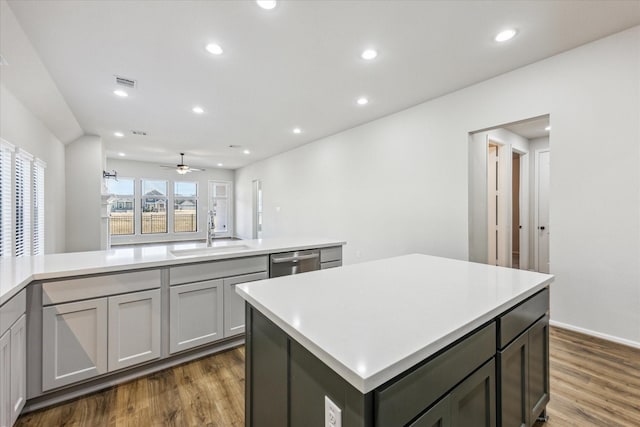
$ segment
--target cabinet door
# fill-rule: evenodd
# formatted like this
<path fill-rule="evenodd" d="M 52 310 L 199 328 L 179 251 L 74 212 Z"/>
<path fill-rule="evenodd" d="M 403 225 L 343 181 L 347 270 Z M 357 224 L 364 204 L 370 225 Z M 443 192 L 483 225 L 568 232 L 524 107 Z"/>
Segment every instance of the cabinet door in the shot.
<path fill-rule="evenodd" d="M 528 392 L 528 366 L 529 340 L 528 333 L 526 332 L 498 353 L 499 376 L 498 381 L 498 395 L 500 399 L 498 410 L 498 425 L 504 427 L 526 427 L 529 425 L 528 418 L 529 413 Z"/>
<path fill-rule="evenodd" d="M 107 373 L 107 298 L 101 298 L 92 300 L 56 305 L 43 308 L 43 391 L 49 390 Z"/>
<path fill-rule="evenodd" d="M 11 328 L 11 383 L 10 387 L 11 409 L 11 417 L 12 425 L 16 421 L 22 410 L 25 404 L 26 398 L 26 315 L 22 315 Z"/>
<path fill-rule="evenodd" d="M 439 402 L 416 420 L 408 427 L 450 427 L 451 410 L 450 403 L 450 396 L 447 396 Z"/>
<path fill-rule="evenodd" d="M 170 287 L 170 353 L 178 352 L 215 341 L 223 337 L 223 280 L 218 279 L 186 285 L 174 286 Z"/>
<path fill-rule="evenodd" d="M 11 368 L 10 364 L 11 358 L 11 349 L 10 342 L 11 334 L 9 330 L 5 334 L 0 337 L 0 427 L 11 426 L 11 403 L 10 388 Z"/>
<path fill-rule="evenodd" d="M 113 371 L 155 359 L 160 357 L 160 289 L 150 290 L 151 291 L 138 292 L 110 297 L 108 303 L 109 311 L 108 370 Z"/>
<path fill-rule="evenodd" d="M 495 362 L 493 358 L 450 392 L 451 416 L 451 427 L 495 427 L 496 423 L 495 410 Z"/>
<path fill-rule="evenodd" d="M 268 275 L 266 272 L 239 276 L 224 279 L 224 337 L 228 337 L 244 333 L 245 331 L 245 304 L 244 299 L 239 296 L 235 290 L 236 285 L 253 281 L 267 279 Z"/>
<path fill-rule="evenodd" d="M 533 325 L 529 330 L 528 336 L 529 342 L 529 383 L 528 387 L 529 391 L 529 413 L 530 421 L 529 425 L 532 425 L 545 408 L 550 399 L 549 390 L 549 316 L 547 315 Z"/>

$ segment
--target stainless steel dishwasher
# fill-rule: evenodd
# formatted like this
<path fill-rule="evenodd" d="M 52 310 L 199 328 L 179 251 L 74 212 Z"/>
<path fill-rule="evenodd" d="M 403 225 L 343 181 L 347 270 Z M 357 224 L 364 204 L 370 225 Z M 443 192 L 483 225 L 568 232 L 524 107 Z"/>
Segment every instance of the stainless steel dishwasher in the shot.
<path fill-rule="evenodd" d="M 270 257 L 270 272 L 269 277 L 277 277 L 301 273 L 320 269 L 320 252 L 317 248 L 312 250 L 306 250 L 282 253 L 272 254 Z"/>

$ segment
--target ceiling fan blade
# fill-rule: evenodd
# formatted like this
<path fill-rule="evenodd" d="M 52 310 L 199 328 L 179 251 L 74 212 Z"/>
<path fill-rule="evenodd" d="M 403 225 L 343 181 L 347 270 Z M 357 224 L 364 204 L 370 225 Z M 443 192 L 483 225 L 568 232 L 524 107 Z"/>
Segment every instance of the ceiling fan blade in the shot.
<path fill-rule="evenodd" d="M 200 168 L 190 167 L 191 172 L 192 171 L 201 172 L 206 170 L 207 169 Z"/>
<path fill-rule="evenodd" d="M 158 165 L 161 167 L 166 168 L 170 168 L 174 169 L 177 167 L 174 165 Z"/>

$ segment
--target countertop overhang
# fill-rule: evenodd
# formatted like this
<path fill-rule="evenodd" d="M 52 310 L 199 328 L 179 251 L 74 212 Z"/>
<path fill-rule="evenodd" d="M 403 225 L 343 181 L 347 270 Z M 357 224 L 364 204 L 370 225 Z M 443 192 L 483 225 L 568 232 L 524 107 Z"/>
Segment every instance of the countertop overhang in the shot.
<path fill-rule="evenodd" d="M 220 248 L 229 247 L 229 252 L 221 251 L 216 253 L 175 256 L 171 251 L 202 248 L 206 248 L 205 243 L 183 243 L 152 245 L 142 245 L 135 247 L 114 248 L 110 250 L 56 254 L 0 259 L 0 305 L 5 303 L 31 282 L 38 280 L 47 280 L 86 275 L 117 272 L 137 269 L 154 268 L 175 265 L 263 255 L 273 253 L 345 245 L 346 241 L 310 237 L 308 238 L 278 238 L 247 240 L 223 241 L 215 242 L 213 247 Z M 247 245 L 248 249 L 236 250 L 235 245 Z"/>
<path fill-rule="evenodd" d="M 238 285 L 237 292 L 248 302 L 362 393 L 367 393 L 444 348 L 550 284 L 553 279 L 552 275 L 418 254 L 403 256 L 319 271 Z"/>

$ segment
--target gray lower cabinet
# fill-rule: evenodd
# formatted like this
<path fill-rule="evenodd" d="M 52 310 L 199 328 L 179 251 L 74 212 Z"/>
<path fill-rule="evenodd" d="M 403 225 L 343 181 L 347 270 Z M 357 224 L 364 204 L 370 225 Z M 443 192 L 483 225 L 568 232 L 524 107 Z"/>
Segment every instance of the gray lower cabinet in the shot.
<path fill-rule="evenodd" d="M 15 296 L 0 308 L 0 427 L 13 426 L 26 402 L 26 303 L 25 290 Z"/>
<path fill-rule="evenodd" d="M 160 315 L 160 289 L 144 291 L 109 297 L 108 304 L 108 371 L 113 371 L 146 362 L 160 357 L 160 349 L 161 337 L 160 326 L 161 322 Z"/>
<path fill-rule="evenodd" d="M 11 337 L 10 330 L 0 336 L 0 426 L 3 427 L 12 425 L 11 418 Z"/>
<path fill-rule="evenodd" d="M 56 305 L 43 308 L 43 391 L 49 390 L 98 376 L 107 372 L 108 297 L 90 300 Z"/>
<path fill-rule="evenodd" d="M 409 427 L 451 427 L 451 413 L 450 396 L 447 396 L 422 415 L 414 422 Z"/>
<path fill-rule="evenodd" d="M 244 299 L 237 294 L 235 288 L 238 284 L 267 279 L 268 275 L 266 272 L 258 273 L 226 278 L 223 280 L 224 288 L 224 338 L 245 333 L 245 304 Z"/>
<path fill-rule="evenodd" d="M 223 337 L 223 312 L 224 308 L 223 289 L 223 279 L 218 279 L 170 287 L 170 353 L 175 353 L 215 341 Z"/>
<path fill-rule="evenodd" d="M 450 395 L 451 417 L 451 427 L 466 427 L 470 426 L 485 427 L 496 427 L 496 416 L 495 407 L 496 397 L 495 374 L 495 361 L 492 359 L 484 365 L 454 389 Z"/>
<path fill-rule="evenodd" d="M 14 324 L 10 330 L 11 340 L 11 373 L 10 384 L 11 424 L 15 423 L 25 404 L 26 400 L 26 315 L 23 314 Z"/>
<path fill-rule="evenodd" d="M 71 384 L 160 357 L 160 288 L 148 291 L 144 291 L 43 307 L 43 358 L 42 389 L 46 391 Z"/>
<path fill-rule="evenodd" d="M 535 323 L 505 348 L 498 352 L 498 359 L 500 376 L 499 385 L 501 398 L 500 407 L 500 426 L 505 427 L 529 427 L 534 425 L 538 416 L 543 412 L 549 400 L 548 330 L 549 326 L 549 316 L 544 316 Z"/>

